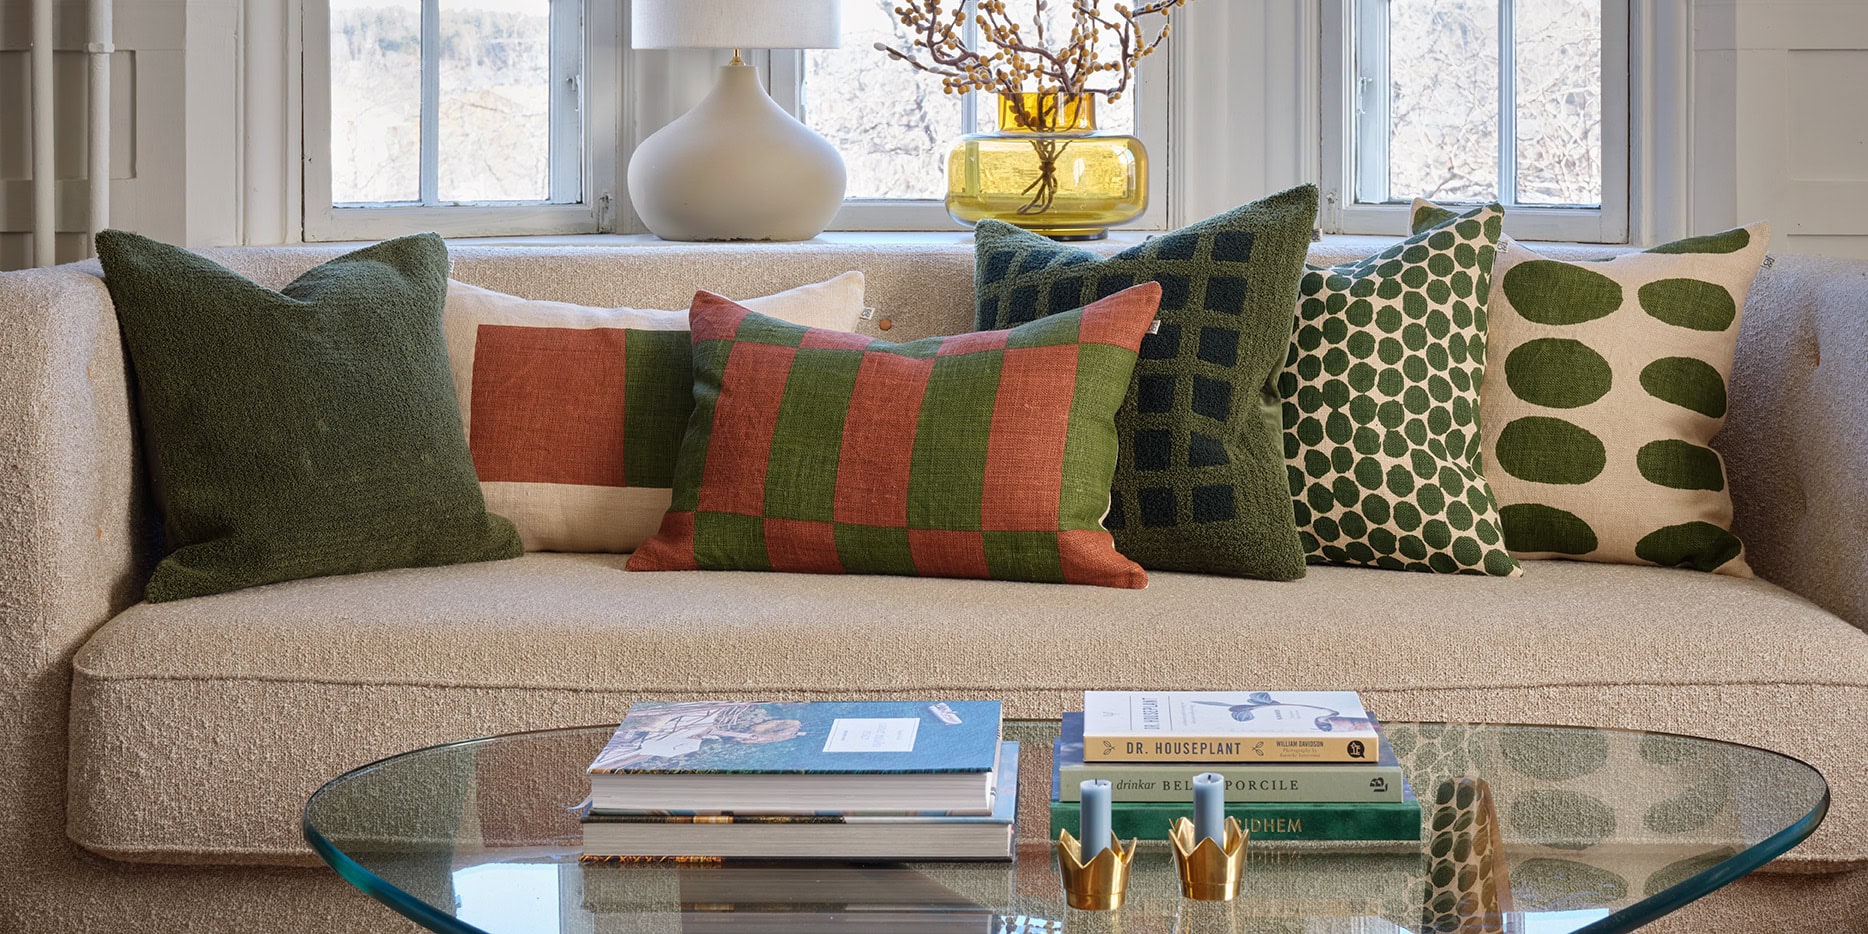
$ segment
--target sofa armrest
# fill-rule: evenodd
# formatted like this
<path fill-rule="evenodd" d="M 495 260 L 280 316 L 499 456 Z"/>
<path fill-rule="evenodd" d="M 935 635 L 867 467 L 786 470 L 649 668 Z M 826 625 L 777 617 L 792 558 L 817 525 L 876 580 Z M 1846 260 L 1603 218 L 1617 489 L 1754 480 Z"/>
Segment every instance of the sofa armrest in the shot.
<path fill-rule="evenodd" d="M 1793 591 L 1868 630 L 1868 263 L 1811 256 L 1773 256 L 1759 276 L 1746 305 L 1732 381 L 1729 419 L 1715 445 L 1726 459 L 1736 513 L 1736 530 L 1745 543 L 1750 563 L 1759 575 Z"/>
<path fill-rule="evenodd" d="M 0 720 L 0 865 L 9 868 L 43 858 L 49 849 L 63 846 L 67 721 L 71 656 L 98 626 L 140 597 L 151 538 L 142 498 L 127 374 L 113 307 L 94 264 L 0 274 L 0 312 L 5 324 L 0 341 L 0 705 L 10 713 Z"/>

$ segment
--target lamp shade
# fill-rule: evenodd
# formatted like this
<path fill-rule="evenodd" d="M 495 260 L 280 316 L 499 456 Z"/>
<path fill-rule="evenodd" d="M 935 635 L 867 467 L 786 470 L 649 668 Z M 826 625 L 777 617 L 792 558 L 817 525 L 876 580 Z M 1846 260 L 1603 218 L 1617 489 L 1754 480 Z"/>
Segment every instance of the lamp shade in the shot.
<path fill-rule="evenodd" d="M 631 42 L 636 49 L 713 48 L 807 49 L 840 47 L 841 0 L 633 0 Z"/>

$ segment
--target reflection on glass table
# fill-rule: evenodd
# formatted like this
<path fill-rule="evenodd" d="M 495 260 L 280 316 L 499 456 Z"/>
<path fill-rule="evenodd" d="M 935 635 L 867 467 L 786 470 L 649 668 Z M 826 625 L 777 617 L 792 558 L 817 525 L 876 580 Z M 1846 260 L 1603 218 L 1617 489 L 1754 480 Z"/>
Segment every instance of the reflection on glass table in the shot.
<path fill-rule="evenodd" d="M 1125 907 L 1116 913 L 1084 913 L 1066 908 L 1047 827 L 1053 721 L 1008 721 L 1005 737 L 1022 741 L 1018 844 L 1011 863 L 582 863 L 576 808 L 589 789 L 582 770 L 612 732 L 607 726 L 517 734 L 423 749 L 360 768 L 327 784 L 306 804 L 304 834 L 321 856 L 352 885 L 433 931 L 451 934 L 607 934 L 611 932 L 808 931 L 1127 932 L 1216 931 L 1369 934 L 1434 931 L 1599 934 L 1632 930 L 1744 875 L 1808 837 L 1827 811 L 1828 789 L 1820 774 L 1801 762 L 1760 749 L 1672 735 L 1562 727 L 1391 723 L 1382 728 L 1424 806 L 1421 843 L 1252 842 L 1241 897 L 1227 904 L 1183 901 L 1166 844 L 1142 843 Z M 1495 827 L 1496 850 L 1478 840 Z"/>

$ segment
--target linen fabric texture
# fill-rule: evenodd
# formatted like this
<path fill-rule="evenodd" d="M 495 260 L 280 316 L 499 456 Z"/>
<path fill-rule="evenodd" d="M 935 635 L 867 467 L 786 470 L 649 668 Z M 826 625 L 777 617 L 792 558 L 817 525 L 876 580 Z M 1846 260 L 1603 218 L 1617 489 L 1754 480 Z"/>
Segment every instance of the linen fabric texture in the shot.
<path fill-rule="evenodd" d="M 1481 467 L 1481 391 L 1487 356 L 1487 300 L 1504 212 L 1494 204 L 1451 217 L 1364 261 L 1309 270 L 1302 280 L 1296 325 L 1280 382 L 1289 489 L 1301 541 L 1308 561 L 1406 570 L 1515 576 L 1522 572 L 1504 544 L 1497 503 Z"/>
<path fill-rule="evenodd" d="M 451 281 L 443 319 L 457 400 L 487 508 L 512 520 L 527 551 L 630 552 L 655 532 L 669 503 L 675 464 L 692 405 L 692 369 L 687 310 L 600 308 L 528 299 Z M 745 307 L 789 322 L 844 331 L 855 329 L 864 310 L 864 276 L 854 271 L 829 280 L 746 301 Z"/>
<path fill-rule="evenodd" d="M 1594 262 L 1555 261 L 1512 241 L 1502 244 L 1490 316 L 1495 374 L 1482 397 L 1485 457 L 1501 509 L 1506 544 L 1517 556 L 1680 566 L 1743 577 L 1753 574 L 1733 525 L 1733 506 L 1723 459 L 1711 444 L 1723 427 L 1742 308 L 1768 249 L 1770 225 L 1761 223 Z M 1445 212 L 1426 201 L 1415 202 L 1414 225 L 1431 225 Z"/>
<path fill-rule="evenodd" d="M 522 545 L 510 522 L 486 510 L 455 407 L 441 322 L 449 260 L 444 242 L 432 233 L 386 241 L 319 265 L 275 292 L 200 256 L 135 234 L 112 230 L 98 234 L 96 245 L 132 364 L 155 498 L 163 513 L 170 551 L 147 582 L 146 600 L 162 602 L 302 578 L 517 557 Z"/>
<path fill-rule="evenodd" d="M 1132 384 L 1115 421 L 1122 442 L 1107 522 L 1122 553 L 1149 568 L 1282 580 L 1300 579 L 1306 571 L 1284 476 L 1277 378 L 1288 348 L 1297 287 L 1316 217 L 1317 189 L 1304 185 L 1186 227 L 1106 258 L 998 222 L 982 221 L 976 229 L 977 328 L 1006 328 L 1076 308 L 1144 281 L 1157 283 L 1162 291 L 1159 329 L 1144 338 Z"/>
<path fill-rule="evenodd" d="M 1108 509 L 1118 444 L 1115 424 L 1144 335 L 1159 308 L 1160 286 L 1148 282 L 1068 313 L 1009 329 L 889 344 L 863 336 L 786 324 L 705 292 L 692 308 L 695 406 L 677 466 L 673 502 L 657 534 L 629 558 L 629 571 L 698 569 L 890 574 L 1145 587 L 1146 572 L 1119 552 L 1101 522 Z"/>

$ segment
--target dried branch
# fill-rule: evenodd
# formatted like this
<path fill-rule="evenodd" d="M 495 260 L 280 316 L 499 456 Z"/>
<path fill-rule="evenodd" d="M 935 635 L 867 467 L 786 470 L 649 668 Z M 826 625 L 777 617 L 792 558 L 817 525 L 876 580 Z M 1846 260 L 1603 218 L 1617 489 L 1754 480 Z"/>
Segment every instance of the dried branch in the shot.
<path fill-rule="evenodd" d="M 1029 33 L 1007 11 L 1005 0 L 980 0 L 973 21 L 979 30 L 981 50 L 970 49 L 965 41 L 965 0 L 955 0 L 950 11 L 945 0 L 911 0 L 893 11 L 912 37 L 906 50 L 877 43 L 875 48 L 921 71 L 941 76 L 943 93 L 991 92 L 1014 97 L 1028 91 L 1068 99 L 1099 96 L 1110 102 L 1120 100 L 1131 85 L 1136 67 L 1169 37 L 1170 26 L 1164 23 L 1150 40 L 1146 19 L 1166 16 L 1188 0 L 1152 0 L 1133 7 L 1115 2 L 1110 15 L 1103 12 L 1101 0 L 1072 0 L 1069 36 L 1046 35 L 1051 0 L 1035 0 L 1032 28 Z M 1115 39 L 1117 60 L 1104 61 L 1098 47 L 1106 35 Z M 1019 117 L 1027 126 L 1034 115 L 1025 114 L 1019 101 Z"/>

